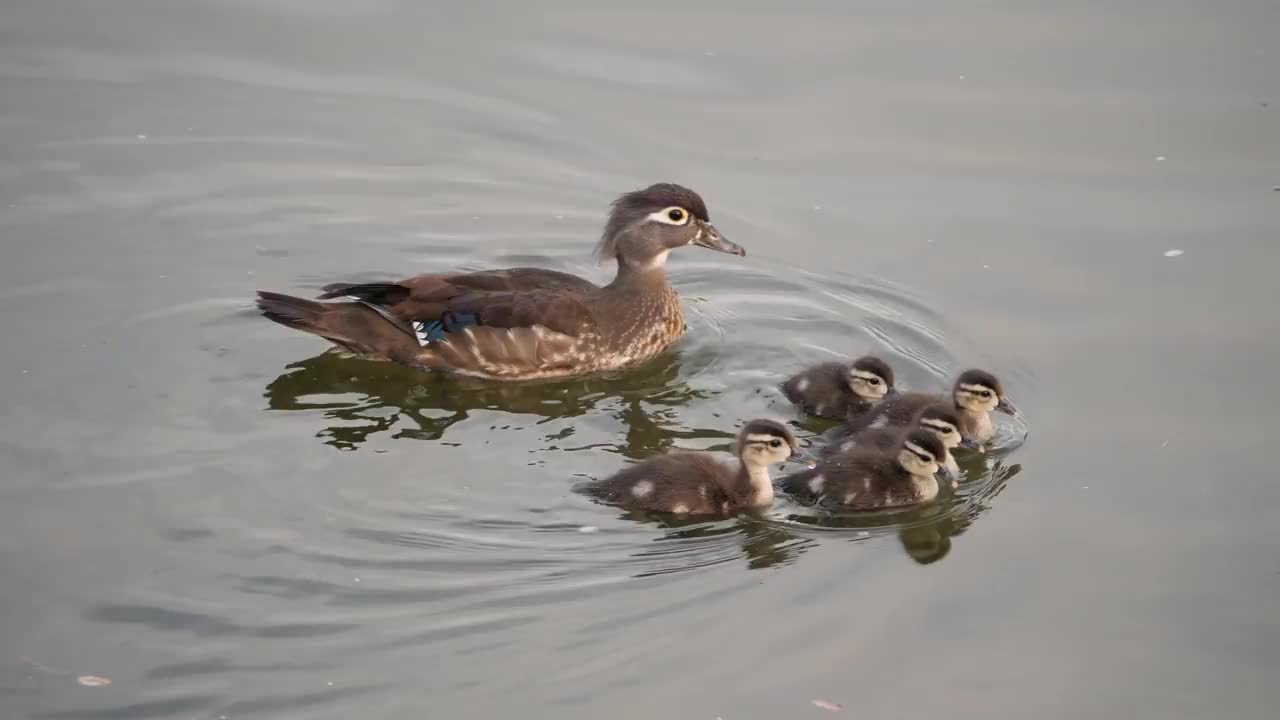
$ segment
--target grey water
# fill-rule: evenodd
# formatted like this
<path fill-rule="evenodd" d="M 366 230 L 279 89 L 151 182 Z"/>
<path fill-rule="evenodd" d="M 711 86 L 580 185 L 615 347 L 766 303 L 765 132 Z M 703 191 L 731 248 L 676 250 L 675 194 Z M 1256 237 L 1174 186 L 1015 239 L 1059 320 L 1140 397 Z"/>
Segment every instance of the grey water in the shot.
<path fill-rule="evenodd" d="M 1276 276 L 1280 250 L 1280 4 L 1130 0 L 1091 7 L 1038 2 L 422 2 L 337 0 L 9 0 L 0 6 L 0 718 L 48 720 L 279 718 L 885 718 L 1272 717 L 1280 700 L 1280 485 L 1275 477 L 1280 329 Z M 717 228 L 749 251 L 743 259 L 692 249 L 672 254 L 668 274 L 683 298 L 689 331 L 671 354 L 617 376 L 522 386 L 461 382 L 327 353 L 324 342 L 265 321 L 251 309 L 258 288 L 310 295 L 325 283 L 532 264 L 608 279 L 589 254 L 614 196 L 659 180 L 685 183 L 704 195 Z M 774 387 L 804 364 L 866 352 L 887 357 L 910 389 L 942 389 L 955 371 L 977 365 L 1000 374 L 1026 422 L 1002 428 L 1005 451 L 968 462 L 956 496 L 911 512 L 830 519 L 782 499 L 766 517 L 685 523 L 627 516 L 570 492 L 574 483 L 671 447 L 727 449 L 738 424 L 760 414 L 792 420 L 807 442 L 827 426 L 797 417 Z"/>

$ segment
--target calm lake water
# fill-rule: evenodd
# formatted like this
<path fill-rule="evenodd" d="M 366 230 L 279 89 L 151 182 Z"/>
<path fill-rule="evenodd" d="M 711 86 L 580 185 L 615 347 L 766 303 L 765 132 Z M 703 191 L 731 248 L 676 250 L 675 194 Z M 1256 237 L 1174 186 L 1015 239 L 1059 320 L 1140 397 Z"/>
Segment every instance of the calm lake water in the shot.
<path fill-rule="evenodd" d="M 276 718 L 805 718 L 837 714 L 860 718 L 1272 718 L 1280 698 L 1280 483 L 1274 478 L 1280 302 L 1280 3 L 1123 2 L 1084 10 L 1053 3 L 707 2 L 412 3 L 393 0 L 118 0 L 112 3 L 30 0 L 0 7 L 0 468 L 0 717 L 50 720 Z M 668 179 L 700 190 L 719 229 L 749 250 L 746 259 L 693 250 L 673 254 L 669 274 L 685 300 L 689 334 L 669 356 L 623 376 L 513 388 L 460 382 L 325 354 L 323 341 L 268 323 L 250 309 L 257 288 L 309 294 L 325 283 L 530 263 L 607 279 L 588 254 L 616 194 Z M 773 387 L 805 363 L 873 350 L 892 360 L 910 388 L 941 388 L 953 371 L 975 365 L 997 371 L 1026 415 L 1025 444 L 969 466 L 956 497 L 915 512 L 828 522 L 782 500 L 768 518 L 682 524 L 630 518 L 571 493 L 572 485 L 668 447 L 725 448 L 739 422 L 762 413 L 799 421 Z"/>

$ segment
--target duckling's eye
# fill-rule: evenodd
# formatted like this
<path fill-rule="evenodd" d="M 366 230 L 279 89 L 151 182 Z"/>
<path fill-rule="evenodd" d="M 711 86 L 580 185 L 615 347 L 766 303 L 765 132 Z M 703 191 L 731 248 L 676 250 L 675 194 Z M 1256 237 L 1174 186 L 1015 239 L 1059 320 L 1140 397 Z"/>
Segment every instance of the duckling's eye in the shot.
<path fill-rule="evenodd" d="M 878 386 L 881 381 L 877 378 L 869 378 L 865 380 L 871 385 L 874 386 Z"/>
<path fill-rule="evenodd" d="M 774 439 L 769 442 L 769 447 L 776 449 L 782 445 L 781 440 L 777 439 Z"/>
<path fill-rule="evenodd" d="M 989 399 L 992 395 L 991 391 L 983 390 L 978 393 L 984 399 Z"/>
<path fill-rule="evenodd" d="M 687 216 L 684 210 L 680 208 L 673 208 L 666 214 L 671 221 L 678 223 L 683 223 Z"/>

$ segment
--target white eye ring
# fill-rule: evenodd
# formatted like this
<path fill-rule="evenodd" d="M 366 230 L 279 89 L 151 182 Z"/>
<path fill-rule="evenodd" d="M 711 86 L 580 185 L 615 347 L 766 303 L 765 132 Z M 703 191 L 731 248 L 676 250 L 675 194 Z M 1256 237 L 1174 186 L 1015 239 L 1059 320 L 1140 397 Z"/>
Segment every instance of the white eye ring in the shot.
<path fill-rule="evenodd" d="M 678 206 L 671 206 L 659 211 L 655 212 L 648 215 L 648 219 L 665 224 L 676 226 L 682 226 L 687 224 L 691 216 L 687 210 Z"/>

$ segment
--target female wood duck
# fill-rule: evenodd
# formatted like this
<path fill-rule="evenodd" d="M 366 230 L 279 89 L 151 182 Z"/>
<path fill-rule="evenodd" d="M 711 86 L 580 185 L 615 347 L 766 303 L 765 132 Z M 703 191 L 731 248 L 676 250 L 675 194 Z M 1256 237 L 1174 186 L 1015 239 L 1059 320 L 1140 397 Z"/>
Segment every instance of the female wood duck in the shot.
<path fill-rule="evenodd" d="M 943 444 L 945 455 L 941 463 L 942 473 L 955 486 L 960 473 L 959 466 L 951 452 L 953 448 L 964 446 L 972 447 L 962 439 L 960 415 L 950 403 L 933 403 L 919 410 L 909 428 L 886 427 L 865 429 L 852 433 L 845 432 L 845 427 L 838 428 L 835 440 L 822 451 L 821 457 L 828 458 L 857 450 L 866 449 L 888 452 L 898 447 L 911 428 L 921 428 L 932 432 Z"/>
<path fill-rule="evenodd" d="M 579 486 L 580 490 L 602 501 L 631 509 L 694 515 L 726 515 L 745 510 L 767 507 L 773 502 L 774 490 L 769 475 L 769 466 L 800 457 L 794 436 L 783 423 L 765 419 L 749 421 L 737 436 L 736 447 L 737 463 L 726 463 L 709 452 L 675 451 L 649 458 L 626 468 L 603 480 Z"/>
<path fill-rule="evenodd" d="M 829 362 L 815 365 L 787 379 L 781 386 L 784 396 L 808 415 L 832 419 L 841 419 L 867 411 L 887 395 L 894 393 L 894 373 L 888 364 L 875 356 L 862 356 L 851 363 Z"/>
<path fill-rule="evenodd" d="M 940 493 L 936 476 L 945 451 L 943 444 L 931 431 L 917 428 L 908 432 L 894 449 L 887 452 L 869 449 L 844 453 L 819 463 L 817 467 L 783 478 L 780 483 L 783 490 L 796 498 L 835 508 L 865 510 L 901 507 L 931 501 Z"/>
<path fill-rule="evenodd" d="M 993 410 L 1016 416 L 1019 412 L 1005 396 L 1000 382 L 993 374 L 982 370 L 972 369 L 961 373 L 953 385 L 951 397 L 925 393 L 898 393 L 884 400 L 865 414 L 847 419 L 845 427 L 850 433 L 883 427 L 907 427 L 924 407 L 940 401 L 951 405 L 957 412 L 963 439 L 978 447 L 991 439 L 995 432 L 989 414 Z"/>
<path fill-rule="evenodd" d="M 664 267 L 669 251 L 691 244 L 740 256 L 746 251 L 723 237 L 710 223 L 704 200 L 692 190 L 675 184 L 658 184 L 623 195 L 614 202 L 596 254 L 602 259 L 614 259 L 619 267 L 613 281 L 602 288 L 571 274 L 536 268 L 521 268 L 460 274 L 424 274 L 393 283 L 326 285 L 321 300 L 344 299 L 348 301 L 325 303 L 260 290 L 257 303 L 266 318 L 320 336 L 360 356 L 475 377 L 510 381 L 574 376 L 626 367 L 661 355 L 684 331 L 683 319 L 676 293 L 666 280 Z"/>

